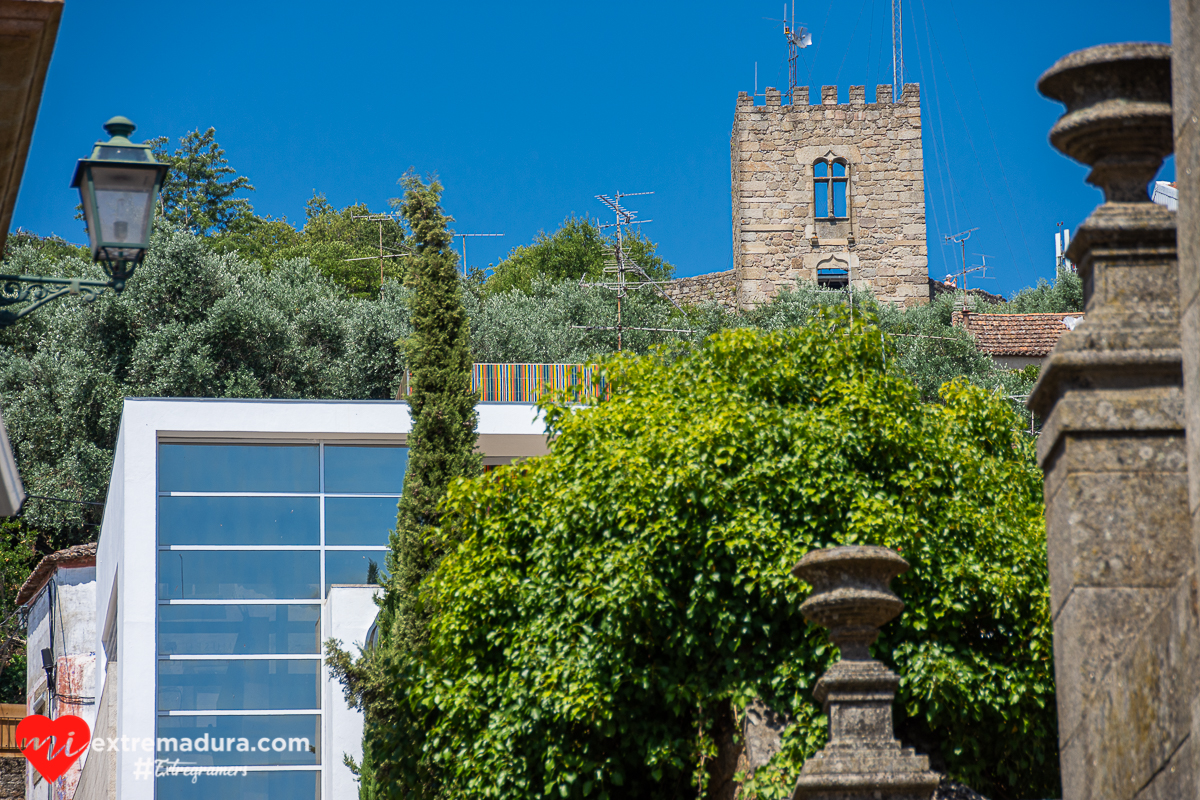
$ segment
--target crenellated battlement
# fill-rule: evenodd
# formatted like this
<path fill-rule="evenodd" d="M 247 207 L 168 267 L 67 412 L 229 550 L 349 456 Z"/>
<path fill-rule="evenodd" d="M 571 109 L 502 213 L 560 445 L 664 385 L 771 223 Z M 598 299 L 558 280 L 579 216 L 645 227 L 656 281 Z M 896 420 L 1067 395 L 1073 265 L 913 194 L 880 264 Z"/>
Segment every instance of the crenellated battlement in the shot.
<path fill-rule="evenodd" d="M 900 102 L 892 102 L 892 84 L 880 84 L 876 86 L 874 103 L 866 103 L 866 87 L 862 85 L 852 85 L 848 87 L 848 103 L 840 103 L 839 88 L 835 85 L 825 85 L 820 87 L 819 95 L 810 94 L 810 86 L 796 87 L 788 103 L 783 102 L 784 98 L 780 89 L 768 86 L 764 91 L 764 103 L 756 103 L 756 98 L 748 92 L 740 92 L 737 101 L 737 111 L 755 110 L 760 111 L 782 109 L 796 112 L 833 107 L 845 109 L 869 106 L 875 107 L 888 106 L 920 107 L 920 85 L 915 83 L 904 84 Z M 819 102 L 811 103 L 810 96 L 819 97 Z"/>
<path fill-rule="evenodd" d="M 873 102 L 868 104 L 866 86 L 850 86 L 847 94 L 836 86 L 796 87 L 787 98 L 775 87 L 766 88 L 762 106 L 748 93 L 738 95 L 731 137 L 731 162 L 735 282 L 739 307 L 754 307 L 802 280 L 831 288 L 848 285 L 870 289 L 879 301 L 909 305 L 928 301 L 928 284 L 919 85 L 906 83 L 898 101 L 893 102 L 892 85 L 877 85 Z"/>

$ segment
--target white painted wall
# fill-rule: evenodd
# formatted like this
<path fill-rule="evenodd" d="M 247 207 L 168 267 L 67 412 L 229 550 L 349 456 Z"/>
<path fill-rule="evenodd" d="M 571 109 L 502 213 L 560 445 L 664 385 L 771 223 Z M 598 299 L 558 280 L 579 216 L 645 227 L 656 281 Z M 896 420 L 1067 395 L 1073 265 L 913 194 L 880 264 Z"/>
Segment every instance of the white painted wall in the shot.
<path fill-rule="evenodd" d="M 341 685 L 324 669 L 324 689 L 323 762 L 326 766 L 321 797 L 331 800 L 358 800 L 358 781 L 343 761 L 343 756 L 348 753 L 357 763 L 361 763 L 362 753 L 361 743 L 364 723 L 362 713 L 348 706 Z M 330 637 L 339 640 L 346 651 L 357 658 L 370 628 L 379 613 L 374 599 L 383 593 L 380 587 L 368 585 L 333 585 L 324 603 L 322 642 Z"/>
<path fill-rule="evenodd" d="M 57 568 L 30 606 L 27 660 L 26 704 L 32 714 L 37 697 L 46 691 L 47 680 L 41 655 L 42 648 L 51 648 L 55 657 L 55 697 L 42 712 L 53 718 L 65 715 L 80 716 L 94 729 L 97 709 L 95 675 L 95 607 L 96 569 L 92 567 Z M 55 784 L 57 796 L 72 797 L 85 759 L 80 759 Z M 50 788 L 27 764 L 26 775 L 26 792 L 29 798 L 47 794 Z"/>
<path fill-rule="evenodd" d="M 303 401 L 283 400 L 125 399 L 97 556 L 95 652 L 104 653 L 103 639 L 109 623 L 117 625 L 117 735 L 137 739 L 155 736 L 157 651 L 155 621 L 157 603 L 156 540 L 156 458 L 159 439 L 276 439 L 294 441 L 325 439 L 404 442 L 412 426 L 406 403 L 391 401 Z M 534 406 L 523 404 L 484 404 L 479 407 L 480 444 L 486 456 L 516 457 L 545 452 L 545 426 Z M 122 800 L 153 800 L 154 781 L 134 779 L 135 762 L 145 754 L 118 752 L 116 762 L 116 794 Z M 332 608 L 346 631 L 363 630 L 357 637 L 348 633 L 343 641 L 362 641 L 376 609 L 348 599 L 342 609 Z M 104 686 L 109 657 L 100 657 L 95 685 Z M 348 751 L 351 727 L 344 723 L 341 747 Z M 352 621 L 353 607 L 371 615 L 362 622 Z M 343 770 L 340 754 L 324 761 Z M 333 748 L 335 737 L 325 733 L 326 749 Z M 108 620 L 109 609 L 115 609 L 115 620 Z"/>

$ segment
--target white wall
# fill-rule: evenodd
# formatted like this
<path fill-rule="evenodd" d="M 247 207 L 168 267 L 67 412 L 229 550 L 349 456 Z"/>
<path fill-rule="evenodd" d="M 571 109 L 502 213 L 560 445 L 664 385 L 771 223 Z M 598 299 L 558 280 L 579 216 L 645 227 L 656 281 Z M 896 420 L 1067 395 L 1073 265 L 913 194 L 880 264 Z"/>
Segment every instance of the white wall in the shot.
<path fill-rule="evenodd" d="M 334 680 L 326 667 L 324 671 L 324 689 L 323 762 L 326 766 L 322 797 L 328 800 L 358 800 L 358 782 L 342 759 L 346 753 L 357 762 L 361 764 L 362 750 L 363 717 L 361 712 L 348 706 L 340 683 Z M 324 604 L 322 641 L 331 638 L 339 640 L 343 649 L 356 658 L 360 655 L 366 635 L 379 613 L 374 599 L 382 593 L 381 587 L 366 585 L 333 585 Z"/>
<path fill-rule="evenodd" d="M 117 632 L 117 735 L 139 739 L 154 736 L 156 713 L 156 675 L 157 653 L 155 619 L 157 605 L 156 490 L 157 443 L 162 439 L 275 439 L 295 441 L 326 439 L 404 442 L 412 426 L 406 403 L 391 401 L 331 401 L 163 399 L 125 399 L 97 556 L 97 571 L 95 651 L 102 654 L 110 607 L 115 609 Z M 545 452 L 544 425 L 534 406 L 522 404 L 480 405 L 479 441 L 486 456 L 517 457 Z M 134 778 L 135 761 L 146 754 L 117 753 L 116 766 L 117 796 L 123 800 L 152 800 L 154 781 Z M 351 608 L 368 609 L 356 600 L 332 610 L 350 631 L 368 628 L 375 614 L 372 603 L 365 623 L 351 621 Z M 102 687 L 108 665 L 101 656 L 95 684 Z M 340 754 L 324 761 L 342 769 Z M 327 749 L 335 746 L 330 735 Z M 352 632 L 344 640 L 355 641 Z"/>

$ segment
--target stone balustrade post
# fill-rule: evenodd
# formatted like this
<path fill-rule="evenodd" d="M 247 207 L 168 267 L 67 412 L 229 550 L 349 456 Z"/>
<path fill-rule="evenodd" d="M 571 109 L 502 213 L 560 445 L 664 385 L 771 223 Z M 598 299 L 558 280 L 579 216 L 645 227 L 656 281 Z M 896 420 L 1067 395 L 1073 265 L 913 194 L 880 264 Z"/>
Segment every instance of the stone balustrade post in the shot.
<path fill-rule="evenodd" d="M 1192 766 L 1190 691 L 1196 679 L 1195 563 L 1188 514 L 1175 226 L 1175 214 L 1149 201 L 1147 186 L 1172 150 L 1170 49 L 1166 45 L 1124 44 L 1090 48 L 1064 57 L 1039 79 L 1039 91 L 1067 107 L 1049 135 L 1053 146 L 1092 168 L 1087 180 L 1104 191 L 1105 200 L 1078 229 L 1066 256 L 1076 264 L 1084 286 L 1087 318 L 1061 337 L 1045 363 L 1028 405 L 1044 420 L 1037 453 L 1045 474 L 1045 496 L 1063 791 L 1063 799 L 1191 797 L 1196 787 Z"/>
<path fill-rule="evenodd" d="M 818 681 L 813 695 L 823 706 L 831 724 L 828 745 L 804 764 L 792 800 L 848 800 L 853 797 L 877 800 L 929 800 L 940 780 L 929 768 L 928 758 L 903 747 L 894 737 L 892 705 L 900 677 L 878 661 L 870 658 L 869 647 L 878 636 L 879 628 L 898 615 L 905 605 L 889 588 L 890 580 L 908 569 L 908 563 L 891 549 L 868 546 L 850 546 L 811 551 L 793 569 L 795 575 L 813 586 L 813 593 L 800 609 L 807 620 L 830 629 L 830 638 L 839 648 L 842 656 Z"/>

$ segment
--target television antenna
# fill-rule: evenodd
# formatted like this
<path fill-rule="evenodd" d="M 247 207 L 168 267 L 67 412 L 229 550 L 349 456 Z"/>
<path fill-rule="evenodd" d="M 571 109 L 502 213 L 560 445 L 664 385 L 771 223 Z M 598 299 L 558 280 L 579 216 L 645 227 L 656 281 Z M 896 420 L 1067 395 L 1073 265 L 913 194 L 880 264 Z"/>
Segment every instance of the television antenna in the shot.
<path fill-rule="evenodd" d="M 385 221 L 395 221 L 399 216 L 399 212 L 373 214 L 351 215 L 351 220 L 374 221 L 378 223 L 379 235 L 379 256 L 370 256 L 345 259 L 346 262 L 373 260 L 378 258 L 380 271 L 380 290 L 382 291 L 384 276 L 384 259 L 404 257 L 416 252 L 406 247 L 402 248 L 411 251 L 404 253 L 385 253 L 385 248 L 383 242 L 383 227 Z"/>
<path fill-rule="evenodd" d="M 633 330 L 691 334 L 691 329 L 644 327 L 625 325 L 623 317 L 623 303 L 630 291 L 651 287 L 682 313 L 680 306 L 647 274 L 645 270 L 627 255 L 624 248 L 626 226 L 652 222 L 652 220 L 639 220 L 635 211 L 628 210 L 621 205 L 622 198 L 655 194 L 651 192 L 625 193 L 617 192 L 613 196 L 597 194 L 596 199 L 608 207 L 615 215 L 615 222 L 597 225 L 601 230 L 616 227 L 616 236 L 610 257 L 606 262 L 603 271 L 605 275 L 614 277 L 595 283 L 588 283 L 585 276 L 580 279 L 580 287 L 601 288 L 615 292 L 617 301 L 616 326 L 587 326 L 573 325 L 572 328 L 591 330 L 615 330 L 617 335 L 617 351 L 621 351 L 623 347 L 623 331 Z M 637 276 L 638 280 L 632 282 L 627 279 L 629 275 Z"/>
<path fill-rule="evenodd" d="M 986 259 L 993 256 L 977 253 L 973 255 L 979 256 L 982 260 L 982 263 L 968 267 L 964 266 L 960 271 L 951 274 L 953 277 L 961 279 L 961 289 L 967 291 L 967 275 L 975 273 L 983 273 L 991 266 L 986 263 Z M 977 277 L 981 280 L 995 279 L 994 277 L 981 274 Z"/>
<path fill-rule="evenodd" d="M 462 238 L 462 263 L 463 273 L 466 274 L 468 270 L 467 266 L 466 251 L 466 239 L 469 237 L 503 237 L 505 233 L 457 233 L 453 236 Z"/>
<path fill-rule="evenodd" d="M 784 4 L 783 19 L 765 18 L 770 20 L 783 23 L 784 34 L 788 47 L 788 61 L 789 69 L 787 98 L 794 97 L 794 91 L 798 84 L 798 71 L 797 67 L 798 51 L 812 45 L 812 35 L 805 26 L 796 27 L 794 17 L 795 5 L 793 1 L 791 9 L 791 19 L 789 23 L 788 14 L 788 4 Z M 756 65 L 756 73 L 755 90 L 757 94 L 757 62 Z"/>
<path fill-rule="evenodd" d="M 978 226 L 967 230 L 944 236 L 945 244 L 956 244 L 960 245 L 961 251 L 961 256 L 962 272 L 951 273 L 955 275 L 962 274 L 967 269 L 965 253 L 965 243 L 970 238 L 971 234 L 979 229 Z"/>

